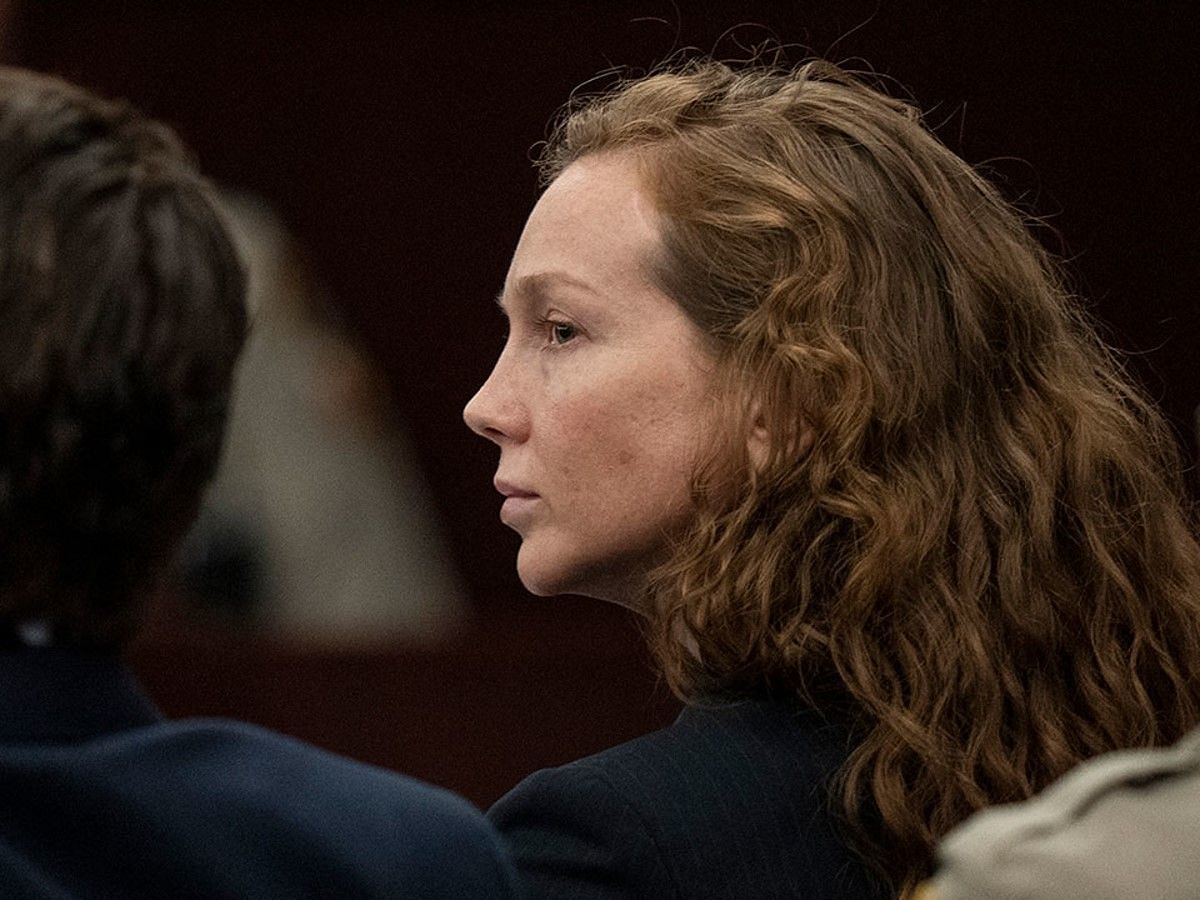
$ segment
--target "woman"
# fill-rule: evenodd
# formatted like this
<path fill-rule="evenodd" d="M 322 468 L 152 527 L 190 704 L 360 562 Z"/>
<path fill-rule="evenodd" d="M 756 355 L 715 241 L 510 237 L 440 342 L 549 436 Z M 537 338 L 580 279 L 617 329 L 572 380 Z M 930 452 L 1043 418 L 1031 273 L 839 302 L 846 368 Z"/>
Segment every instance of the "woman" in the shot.
<path fill-rule="evenodd" d="M 977 808 L 1028 796 L 1081 760 L 1112 747 L 1160 745 L 1180 737 L 1200 709 L 1200 552 L 1181 504 L 1176 449 L 1162 421 L 1120 371 L 1014 209 L 921 126 L 917 112 L 822 61 L 787 72 L 701 62 L 625 84 L 569 110 L 540 158 L 547 187 L 522 233 L 501 298 L 511 330 L 494 372 L 464 412 L 470 427 L 500 446 L 501 519 L 521 534 L 518 574 L 534 594 L 579 593 L 627 604 L 644 613 L 661 671 L 688 706 L 675 726 L 571 765 L 531 776 L 492 810 L 537 896 L 858 896 L 907 890 L 928 872 L 935 840 Z"/>

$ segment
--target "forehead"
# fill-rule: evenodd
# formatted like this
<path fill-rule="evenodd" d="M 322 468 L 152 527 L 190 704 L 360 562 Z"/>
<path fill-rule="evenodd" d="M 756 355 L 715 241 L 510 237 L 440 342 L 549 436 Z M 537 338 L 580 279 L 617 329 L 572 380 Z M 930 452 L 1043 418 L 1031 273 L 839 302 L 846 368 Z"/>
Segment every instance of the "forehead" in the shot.
<path fill-rule="evenodd" d="M 560 272 L 561 280 L 575 280 L 602 292 L 649 283 L 648 263 L 660 246 L 659 218 L 642 188 L 638 168 L 631 157 L 616 155 L 583 158 L 567 167 L 545 191 L 531 213 L 517 247 L 506 284 L 506 291 L 537 282 L 535 276 L 548 271 Z"/>

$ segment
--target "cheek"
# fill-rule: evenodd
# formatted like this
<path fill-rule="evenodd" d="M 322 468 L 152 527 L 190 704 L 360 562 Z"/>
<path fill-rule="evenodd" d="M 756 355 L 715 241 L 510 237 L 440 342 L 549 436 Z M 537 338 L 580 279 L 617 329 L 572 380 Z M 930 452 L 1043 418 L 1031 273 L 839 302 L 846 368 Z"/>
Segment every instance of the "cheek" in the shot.
<path fill-rule="evenodd" d="M 565 499 L 610 507 L 609 514 L 644 514 L 646 504 L 660 502 L 686 491 L 696 444 L 697 419 L 691 403 L 676 404 L 654 392 L 625 391 L 602 395 L 591 391 L 585 400 L 556 402 L 551 409 L 555 428 L 546 434 L 548 445 L 545 449 L 553 454 L 555 474 Z"/>
<path fill-rule="evenodd" d="M 582 512 L 587 516 L 603 515 L 610 505 L 614 486 L 620 482 L 617 471 L 632 465 L 637 455 L 627 436 L 627 418 L 600 391 L 583 389 L 576 391 L 561 390 L 545 404 L 535 452 L 546 476 L 552 479 L 555 510 L 560 516 Z"/>
<path fill-rule="evenodd" d="M 554 424 L 544 432 L 543 451 L 548 455 L 561 486 L 568 495 L 580 495 L 594 490 L 606 471 L 630 465 L 637 455 L 629 444 L 627 432 L 628 418 L 592 392 L 584 398 L 563 398 L 549 405 L 547 421 Z"/>
<path fill-rule="evenodd" d="M 624 520 L 650 515 L 653 507 L 675 507 L 687 491 L 698 443 L 707 415 L 707 380 L 684 365 L 661 364 L 662 354 L 670 354 L 674 348 L 658 348 L 633 364 L 629 358 L 594 359 L 547 385 L 542 412 L 538 452 L 546 474 L 553 476 L 561 510 L 586 506 L 588 516 L 615 515 Z"/>

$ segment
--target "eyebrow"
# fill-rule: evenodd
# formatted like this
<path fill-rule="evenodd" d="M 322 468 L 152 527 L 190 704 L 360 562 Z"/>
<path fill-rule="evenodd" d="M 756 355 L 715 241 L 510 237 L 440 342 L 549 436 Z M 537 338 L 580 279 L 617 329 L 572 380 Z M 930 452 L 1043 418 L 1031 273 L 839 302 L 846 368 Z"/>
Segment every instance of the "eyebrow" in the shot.
<path fill-rule="evenodd" d="M 546 296 L 553 287 L 565 285 L 595 295 L 597 291 L 590 284 L 563 271 L 551 270 L 552 271 L 536 272 L 523 276 L 516 280 L 511 293 L 518 296 Z M 505 294 L 503 287 L 494 298 L 496 303 L 503 311 Z"/>

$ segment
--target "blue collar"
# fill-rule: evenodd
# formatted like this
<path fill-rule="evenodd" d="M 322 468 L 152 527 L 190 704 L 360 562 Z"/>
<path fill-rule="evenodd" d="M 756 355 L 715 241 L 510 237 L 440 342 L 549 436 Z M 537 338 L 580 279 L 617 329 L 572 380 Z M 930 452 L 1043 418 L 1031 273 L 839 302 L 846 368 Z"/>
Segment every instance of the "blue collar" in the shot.
<path fill-rule="evenodd" d="M 59 648 L 8 647 L 0 651 L 0 742 L 73 742 L 160 722 L 162 717 L 142 691 L 133 676 L 115 654 Z"/>

